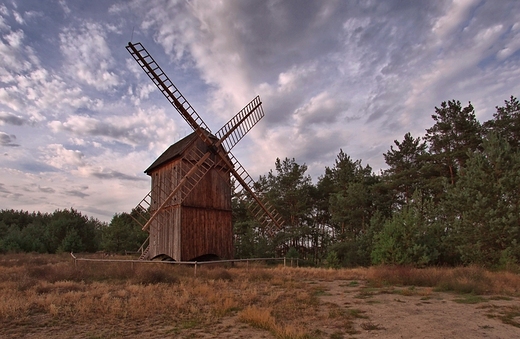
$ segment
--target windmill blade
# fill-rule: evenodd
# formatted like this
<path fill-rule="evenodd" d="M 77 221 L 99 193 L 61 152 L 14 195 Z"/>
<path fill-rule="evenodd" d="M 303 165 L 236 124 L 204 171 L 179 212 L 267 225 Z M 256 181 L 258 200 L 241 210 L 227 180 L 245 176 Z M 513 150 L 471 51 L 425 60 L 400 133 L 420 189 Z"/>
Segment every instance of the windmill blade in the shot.
<path fill-rule="evenodd" d="M 251 209 L 252 214 L 257 218 L 266 229 L 267 233 L 272 236 L 276 230 L 282 229 L 283 225 L 283 220 L 274 207 L 266 200 L 255 193 L 252 189 L 254 185 L 254 181 L 245 169 L 231 153 L 228 153 L 227 156 L 233 166 L 230 166 L 231 172 L 235 178 L 246 192 L 252 197 L 257 204 L 257 207 Z M 219 153 L 221 157 L 225 155 Z"/>
<path fill-rule="evenodd" d="M 253 127 L 265 116 L 259 96 L 257 96 L 247 105 L 223 126 L 215 135 L 219 140 L 216 145 L 217 147 L 221 144 L 228 153 L 244 136 Z"/>
<path fill-rule="evenodd" d="M 132 44 L 130 41 L 126 48 L 143 70 L 166 98 L 176 109 L 191 127 L 200 135 L 202 139 L 206 141 L 207 137 L 201 130 L 207 131 L 211 133 L 210 129 L 177 88 L 143 46 L 141 43 Z"/>

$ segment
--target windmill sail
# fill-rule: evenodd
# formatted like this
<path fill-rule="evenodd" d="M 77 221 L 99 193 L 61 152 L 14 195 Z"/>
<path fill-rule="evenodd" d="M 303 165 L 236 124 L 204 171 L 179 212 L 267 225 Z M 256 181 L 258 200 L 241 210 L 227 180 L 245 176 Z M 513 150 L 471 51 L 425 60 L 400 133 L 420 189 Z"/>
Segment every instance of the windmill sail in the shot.
<path fill-rule="evenodd" d="M 230 152 L 228 155 L 233 166 L 231 172 L 236 179 L 247 193 L 256 203 L 256 205 L 252 204 L 248 206 L 253 216 L 266 228 L 266 233 L 272 236 L 276 230 L 282 229 L 283 225 L 283 218 L 279 215 L 274 207 L 264 198 L 254 192 L 252 188 L 255 182 L 245 169 L 233 155 Z"/>
<path fill-rule="evenodd" d="M 204 134 L 204 131 L 211 132 L 209 128 L 187 100 L 163 71 L 153 58 L 142 45 L 141 43 L 133 44 L 129 42 L 126 48 L 148 76 L 166 98 L 176 109 L 185 120 L 199 135 L 203 140 L 207 139 L 207 135 Z"/>
<path fill-rule="evenodd" d="M 243 138 L 245 134 L 255 126 L 257 122 L 265 116 L 259 96 L 257 96 L 247 105 L 223 126 L 215 135 L 219 140 L 218 144 L 222 144 L 227 152 L 230 152 L 233 147 Z"/>

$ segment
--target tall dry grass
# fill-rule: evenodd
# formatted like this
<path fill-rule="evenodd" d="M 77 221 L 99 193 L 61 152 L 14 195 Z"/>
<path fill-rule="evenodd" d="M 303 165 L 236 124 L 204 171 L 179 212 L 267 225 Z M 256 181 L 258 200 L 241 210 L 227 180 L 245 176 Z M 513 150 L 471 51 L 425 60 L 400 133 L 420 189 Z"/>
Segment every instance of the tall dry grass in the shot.
<path fill-rule="evenodd" d="M 486 294 L 520 295 L 520 277 L 518 274 L 506 271 L 493 272 L 477 266 L 461 267 L 452 268 L 444 267 L 415 268 L 411 267 L 389 266 L 380 266 L 378 267 L 372 267 L 367 270 L 366 279 L 375 286 L 394 285 L 400 285 L 432 287 L 439 291 L 451 291 L 461 293 Z"/>
<path fill-rule="evenodd" d="M 283 337 L 290 338 L 292 318 L 313 314 L 305 305 L 316 305 L 315 299 L 296 278 L 296 274 L 291 269 L 252 267 L 248 269 L 240 268 L 204 267 L 199 269 L 195 278 L 192 268 L 160 264 L 102 263 L 80 262 L 76 265 L 66 257 L 27 255 L 14 256 L 0 256 L 0 275 L 4 278 L 0 282 L 0 321 L 6 324 L 19 325 L 37 316 L 53 323 L 85 323 L 100 322 L 105 324 L 125 322 L 138 322 L 144 319 L 159 319 L 171 325 L 180 327 L 189 322 L 190 326 L 203 327 L 215 323 L 224 316 L 234 315 L 250 306 L 270 308 L 276 315 L 278 322 L 275 328 L 278 333 L 287 333 Z"/>
<path fill-rule="evenodd" d="M 261 308 L 254 306 L 249 306 L 239 313 L 239 319 L 243 322 L 247 323 L 255 327 L 270 331 L 276 338 L 283 339 L 299 339 L 310 338 L 309 334 L 302 328 L 291 324 L 281 324 L 276 321 L 270 309 L 266 308 Z"/>

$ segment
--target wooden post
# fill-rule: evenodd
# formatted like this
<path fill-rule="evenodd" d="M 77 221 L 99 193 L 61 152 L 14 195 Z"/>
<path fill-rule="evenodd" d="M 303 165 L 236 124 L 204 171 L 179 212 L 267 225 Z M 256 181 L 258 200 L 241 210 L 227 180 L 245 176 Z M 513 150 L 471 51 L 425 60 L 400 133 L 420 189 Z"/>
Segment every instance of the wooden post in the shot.
<path fill-rule="evenodd" d="M 284 263 L 284 267 L 286 267 L 286 257 L 283 258 Z"/>
<path fill-rule="evenodd" d="M 197 274 L 197 261 L 195 261 L 194 268 L 194 275 L 196 278 Z"/>
<path fill-rule="evenodd" d="M 77 259 L 75 255 L 74 255 L 72 251 L 70 252 L 72 253 L 70 253 L 74 261 L 74 266 L 77 267 Z"/>

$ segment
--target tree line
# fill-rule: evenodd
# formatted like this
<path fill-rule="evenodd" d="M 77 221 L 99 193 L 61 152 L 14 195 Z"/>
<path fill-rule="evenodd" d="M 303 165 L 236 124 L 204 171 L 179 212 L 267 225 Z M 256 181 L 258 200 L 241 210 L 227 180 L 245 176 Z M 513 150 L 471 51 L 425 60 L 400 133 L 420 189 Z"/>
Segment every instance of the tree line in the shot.
<path fill-rule="evenodd" d="M 48 213 L 5 210 L 0 210 L 0 253 L 32 252 L 43 253 L 78 252 L 90 252 L 105 251 L 113 253 L 123 253 L 127 250 L 136 251 L 147 237 L 147 233 L 141 231 L 140 227 L 133 219 L 130 213 L 115 214 L 110 223 L 102 222 L 94 218 L 89 218 L 72 208 Z"/>
<path fill-rule="evenodd" d="M 311 264 L 325 263 L 331 266 L 352 266 L 377 264 L 424 265 L 458 265 L 473 264 L 491 267 L 512 267 L 520 261 L 520 103 L 512 95 L 502 107 L 497 107 L 492 119 L 483 123 L 477 120 L 474 108 L 470 103 L 465 107 L 458 101 L 452 100 L 441 104 L 432 116 L 433 124 L 421 138 L 406 133 L 401 141 L 396 140 L 384 156 L 387 168 L 376 175 L 370 167 L 340 151 L 332 167 L 327 167 L 314 185 L 305 164 L 299 164 L 293 159 L 276 160 L 274 169 L 258 180 L 256 189 L 276 207 L 285 220 L 284 228 L 271 240 L 263 238 L 264 231 L 246 211 L 250 200 L 246 195 L 235 197 L 234 204 L 235 217 L 234 224 L 237 255 L 245 257 L 283 254 L 299 258 Z"/>
<path fill-rule="evenodd" d="M 315 184 L 307 173 L 307 166 L 288 158 L 275 160 L 274 168 L 256 182 L 254 189 L 278 210 L 285 222 L 274 237 L 266 237 L 266 231 L 249 213 L 248 206 L 253 202 L 245 193 L 232 196 L 235 256 L 241 258 L 275 256 L 297 257 L 309 265 L 350 266 L 381 264 L 393 264 L 421 266 L 475 264 L 490 267 L 512 267 L 520 262 L 520 102 L 512 96 L 497 108 L 491 120 L 482 123 L 477 120 L 474 108 L 470 103 L 464 107 L 459 101 L 453 100 L 441 103 L 432 116 L 433 124 L 421 138 L 406 133 L 401 141 L 395 140 L 383 157 L 388 167 L 379 173 L 340 150 L 333 166 L 326 168 Z M 8 210 L 0 211 L 0 252 L 31 251 L 53 253 L 63 251 L 99 251 L 120 252 L 137 249 L 148 236 L 132 219 L 132 212 L 115 214 L 110 223 L 104 223 L 71 209 L 47 214 Z"/>

